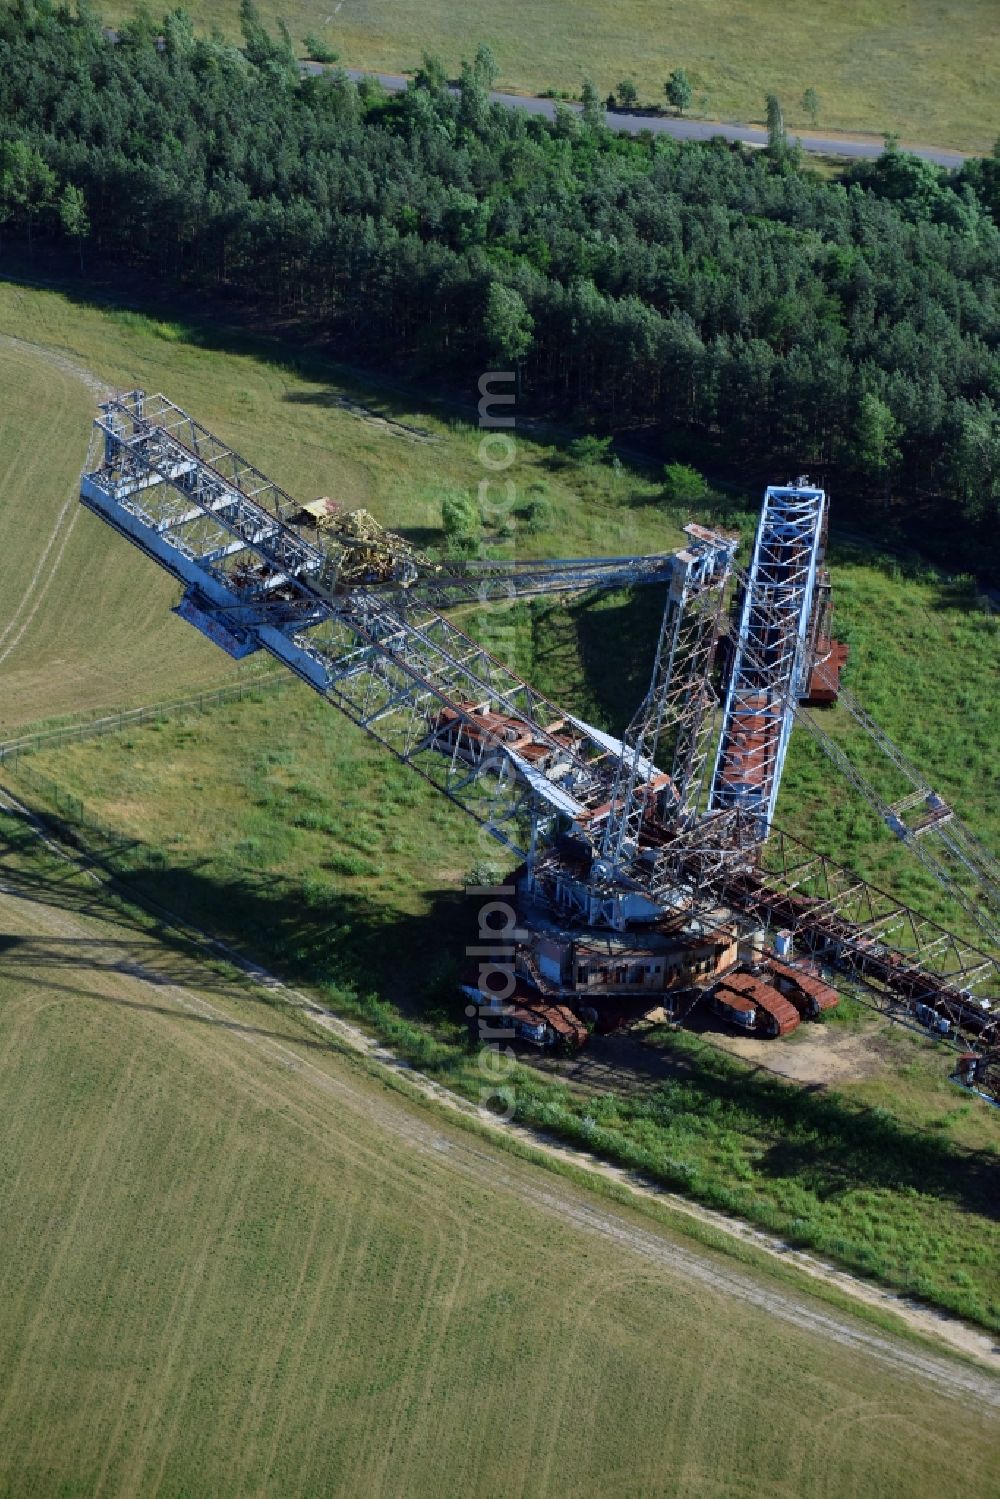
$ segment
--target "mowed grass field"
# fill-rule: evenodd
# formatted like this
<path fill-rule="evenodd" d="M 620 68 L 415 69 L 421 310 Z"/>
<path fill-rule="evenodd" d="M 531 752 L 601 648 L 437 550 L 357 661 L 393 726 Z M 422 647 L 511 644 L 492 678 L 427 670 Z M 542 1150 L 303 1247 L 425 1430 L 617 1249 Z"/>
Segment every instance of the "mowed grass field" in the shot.
<path fill-rule="evenodd" d="M 664 104 L 664 82 L 676 67 L 686 68 L 694 88 L 694 113 L 717 119 L 761 122 L 767 92 L 780 96 L 788 123 L 808 129 L 811 124 L 799 101 L 810 86 L 820 95 L 819 130 L 899 132 L 905 140 L 986 153 L 1000 128 L 996 107 L 1000 69 L 1000 20 L 993 0 L 839 0 L 835 6 L 812 0 L 791 7 L 783 0 L 704 0 L 668 6 L 660 0 L 624 0 L 610 7 L 591 0 L 552 0 L 544 6 L 516 0 L 499 5 L 473 0 L 457 8 L 443 0 L 341 0 L 261 0 L 260 11 L 268 20 L 285 19 L 300 53 L 305 35 L 318 36 L 348 67 L 397 72 L 416 69 L 424 52 L 438 53 L 455 74 L 461 57 L 471 57 L 481 41 L 491 45 L 501 70 L 500 86 L 528 92 L 552 89 L 576 92 L 587 75 L 605 95 L 623 78 L 635 79 L 643 102 Z M 237 36 L 239 8 L 235 0 L 195 0 L 189 8 L 198 23 Z M 132 5 L 116 0 L 101 10 L 115 19 L 129 15 Z"/>
<path fill-rule="evenodd" d="M 168 611 L 176 596 L 169 581 L 127 567 L 110 532 L 79 505 L 79 481 L 100 384 L 86 368 L 51 348 L 42 351 L 0 336 L 0 646 L 0 738 L 7 738 L 28 721 L 85 710 L 135 705 L 156 694 L 176 695 L 235 675 L 213 647 L 198 641 Z"/>
<path fill-rule="evenodd" d="M 681 1258 L 691 1249 L 648 1218 L 589 1199 L 568 1183 L 456 1130 L 385 1089 L 290 1013 L 108 908 L 14 818 L 0 813 L 0 1047 L 4 1124 L 0 1142 L 0 1492 L 6 1495 L 483 1495 L 898 1496 L 989 1495 L 1000 1447 L 996 1416 L 972 1396 L 953 1398 L 845 1339 L 842 1314 L 832 1338 L 753 1305 L 756 1273 L 718 1262 L 731 1284 L 749 1286 L 750 1301 L 685 1274 Z"/>

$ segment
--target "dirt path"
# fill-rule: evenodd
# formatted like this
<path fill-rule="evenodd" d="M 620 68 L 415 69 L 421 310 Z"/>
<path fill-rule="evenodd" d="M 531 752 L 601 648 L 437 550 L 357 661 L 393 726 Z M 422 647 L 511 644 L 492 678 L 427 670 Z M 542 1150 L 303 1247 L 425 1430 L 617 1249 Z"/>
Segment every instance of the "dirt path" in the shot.
<path fill-rule="evenodd" d="M 723 1265 L 715 1255 L 682 1246 L 654 1229 L 640 1228 L 620 1213 L 585 1199 L 558 1179 L 530 1188 L 475 1140 L 445 1135 L 388 1095 L 375 1105 L 366 1095 L 365 1104 L 395 1136 L 446 1155 L 456 1171 L 481 1178 L 483 1161 L 489 1159 L 491 1177 L 556 1215 L 625 1245 L 633 1254 L 678 1268 L 684 1275 L 848 1346 L 860 1347 L 882 1363 L 907 1370 L 942 1389 L 1000 1409 L 1000 1382 L 872 1331 L 783 1288 L 771 1287 L 747 1270 Z M 501 1122 L 412 1068 L 362 1030 L 200 932 L 177 921 L 176 929 L 210 951 L 223 954 L 249 978 L 306 1015 L 310 1022 L 389 1071 L 402 1072 L 424 1095 L 459 1115 L 472 1116 L 498 1134 L 508 1133 L 538 1150 L 619 1183 L 640 1198 L 654 1199 L 760 1250 L 863 1303 L 894 1313 L 913 1329 L 981 1362 L 985 1368 L 1000 1375 L 1000 1348 L 987 1333 L 856 1278 L 745 1223 L 701 1207 L 596 1158 L 561 1145 L 530 1129 Z M 318 1087 L 362 1097 L 360 1092 L 282 1042 L 236 1022 L 203 994 L 149 964 L 149 942 L 138 948 L 137 961 L 122 962 L 120 947 L 102 949 L 85 920 L 59 907 L 38 904 L 36 894 L 31 907 L 38 930 L 61 936 L 90 937 L 118 982 L 149 1000 L 151 989 L 160 1004 L 169 1004 L 210 1019 L 249 1045 L 265 1049 L 279 1066 L 307 1072 Z M 51 851 L 88 875 L 98 888 L 104 879 L 87 861 L 56 842 L 16 798 L 0 791 L 0 815 L 26 816 Z M 0 870 L 0 905 L 24 906 L 15 879 Z M 206 972 L 206 987 L 218 989 L 218 982 Z"/>
<path fill-rule="evenodd" d="M 99 400 L 106 398 L 110 392 L 108 385 L 94 372 L 75 359 L 56 348 L 7 334 L 0 334 L 0 350 L 5 348 L 29 354 L 81 383 Z"/>

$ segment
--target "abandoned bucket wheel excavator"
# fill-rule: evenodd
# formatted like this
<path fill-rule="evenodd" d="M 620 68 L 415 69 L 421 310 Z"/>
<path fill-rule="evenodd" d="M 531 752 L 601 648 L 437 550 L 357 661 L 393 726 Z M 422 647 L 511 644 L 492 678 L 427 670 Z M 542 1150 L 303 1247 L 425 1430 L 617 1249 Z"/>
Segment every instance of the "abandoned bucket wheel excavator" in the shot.
<path fill-rule="evenodd" d="M 263 648 L 487 829 L 511 856 L 517 914 L 512 979 L 498 993 L 476 972 L 465 976 L 475 1015 L 497 1015 L 528 1044 L 578 1047 L 593 1028 L 611 1029 L 659 1009 L 679 1020 L 701 1001 L 741 1030 L 778 1037 L 834 1005 L 845 992 L 957 1050 L 956 1079 L 996 1101 L 1000 1092 L 1000 864 L 839 681 L 848 650 L 832 636 L 830 583 L 825 567 L 828 496 L 804 478 L 766 491 L 749 564 L 736 564 L 737 538 L 691 523 L 684 548 L 672 554 L 518 563 L 435 562 L 361 511 L 295 500 L 164 396 L 133 392 L 102 402 L 80 491 L 83 503 L 168 571 L 183 587 L 177 612 L 235 658 Z M 619 739 L 549 701 L 445 616 L 457 604 L 638 585 L 666 584 L 666 601 L 648 693 Z M 790 733 L 802 723 L 891 831 L 943 886 L 982 935 L 974 946 L 777 827 L 773 820 Z M 903 793 L 889 803 L 810 709 L 839 700 L 898 779 Z"/>

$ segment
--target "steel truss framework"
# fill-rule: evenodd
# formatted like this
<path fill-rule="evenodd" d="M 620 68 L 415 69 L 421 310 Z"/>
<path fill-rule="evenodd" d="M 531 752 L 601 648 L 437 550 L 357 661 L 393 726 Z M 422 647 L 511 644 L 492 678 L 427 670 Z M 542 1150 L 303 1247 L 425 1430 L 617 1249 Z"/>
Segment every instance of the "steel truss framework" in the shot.
<path fill-rule="evenodd" d="M 709 800 L 711 810 L 736 806 L 757 812 L 760 835 L 765 838 L 772 821 L 791 727 L 790 700 L 801 695 L 800 685 L 807 651 L 807 635 L 821 543 L 825 527 L 826 495 L 801 480 L 799 485 L 767 489 L 743 596 Z"/>
<path fill-rule="evenodd" d="M 820 681 L 828 680 L 843 708 L 849 713 L 883 762 L 894 772 L 904 794 L 891 803 L 878 791 L 866 773 L 801 700 L 805 676 L 801 670 L 786 679 L 773 698 L 774 710 L 807 729 L 839 772 L 970 917 L 992 945 L 1000 944 L 1000 865 L 992 855 L 847 689 L 828 676 L 823 662 L 815 668 Z M 748 636 L 741 642 L 744 664 L 763 678 L 769 664 Z M 779 613 L 760 600 L 756 610 L 761 626 L 778 632 L 782 626 Z M 737 567 L 733 570 L 745 590 L 751 585 L 747 574 Z M 801 662 L 808 667 L 808 655 Z"/>
<path fill-rule="evenodd" d="M 995 1026 L 972 996 L 1000 990 L 997 964 L 853 874 L 777 831 L 762 854 L 759 802 L 694 813 L 713 701 L 707 687 L 733 542 L 693 528 L 684 561 L 670 564 L 672 586 L 650 691 L 625 744 L 565 714 L 432 607 L 415 586 L 331 590 L 324 578 L 324 552 L 289 523 L 299 504 L 164 397 L 135 393 L 106 403 L 94 427 L 98 441 L 80 485 L 82 501 L 184 583 L 193 611 L 215 621 L 233 644 L 265 648 L 468 812 L 518 855 L 530 854 L 555 822 L 585 827 L 597 808 L 608 808 L 620 859 L 595 861 L 592 884 L 643 891 L 666 906 L 711 912 L 726 904 L 749 922 L 786 926 L 809 948 L 881 1003 L 911 1007 L 926 998 L 966 1033 L 993 1045 Z M 775 708 L 783 705 L 785 740 L 806 631 L 808 589 L 801 558 L 793 572 L 794 608 L 766 594 L 754 621 L 744 608 L 741 665 L 723 728 L 742 712 L 738 693 L 755 690 L 762 650 Z M 566 579 L 642 581 L 632 559 L 603 559 L 597 563 L 533 564 L 519 577 L 557 588 L 574 586 Z M 654 758 L 666 732 L 673 732 L 673 792 L 651 808 L 647 783 L 660 780 Z M 467 576 L 426 583 L 478 592 Z M 511 580 L 488 570 L 488 583 L 509 592 Z M 782 629 L 771 628 L 770 608 L 781 609 Z M 644 845 L 640 860 L 628 846 L 633 836 Z M 757 571 L 766 590 L 777 574 Z"/>
<path fill-rule="evenodd" d="M 528 853 L 534 834 L 558 816 L 574 819 L 608 798 L 620 742 L 567 717 L 509 668 L 421 600 L 421 587 L 329 591 L 324 583 L 324 549 L 304 538 L 287 519 L 301 508 L 294 499 L 164 397 L 134 393 L 105 403 L 95 427 L 99 442 L 81 482 L 81 499 L 186 585 L 192 613 L 212 617 L 229 641 L 265 648 L 459 804 L 518 854 Z M 526 568 L 522 576 L 563 592 L 606 576 L 619 583 L 630 577 L 629 558 Z M 513 735 L 492 727 L 483 710 L 517 722 L 546 760 L 544 771 L 510 747 Z M 454 588 L 464 597 L 480 597 L 484 579 L 474 568 L 466 577 L 428 584 Z M 653 558 L 638 569 L 638 580 L 650 581 L 667 573 L 667 558 Z M 511 581 L 487 567 L 486 582 L 509 593 Z"/>
<path fill-rule="evenodd" d="M 658 854 L 652 892 L 675 905 L 680 892 L 689 915 L 703 917 L 723 906 L 739 914 L 748 926 L 791 931 L 797 945 L 854 985 L 859 998 L 881 1010 L 910 1010 L 924 1003 L 951 1022 L 957 1033 L 976 1046 L 1000 1045 L 1000 1015 L 989 1008 L 1000 992 L 1000 962 L 796 838 L 775 828 L 766 846 L 758 844 L 755 815 L 739 808 L 709 815 L 688 829 L 677 829 Z"/>
<path fill-rule="evenodd" d="M 446 564 L 439 573 L 419 577 L 402 592 L 391 585 L 384 586 L 404 604 L 407 598 L 415 598 L 438 609 L 465 603 L 501 603 L 531 597 L 583 593 L 593 589 L 605 590 L 668 582 L 676 566 L 676 554 L 668 553 L 641 557 L 606 557 L 544 561 L 473 561 Z"/>
<path fill-rule="evenodd" d="M 884 1006 L 928 1004 L 974 1042 L 996 1044 L 1000 1017 L 983 1008 L 977 996 L 993 1001 L 1000 993 L 1000 963 L 995 959 L 793 837 L 778 831 L 766 846 L 762 867 L 754 874 L 728 883 L 728 895 L 750 913 L 791 930 L 801 945 L 882 1000 Z"/>
<path fill-rule="evenodd" d="M 660 802 L 669 806 L 671 818 L 683 818 L 693 811 L 699 795 L 707 753 L 707 738 L 717 700 L 712 685 L 712 668 L 721 627 L 724 597 L 738 538 L 722 537 L 689 525 L 690 546 L 678 554 L 667 599 L 650 686 L 646 696 L 623 737 L 624 752 L 620 757 L 602 844 L 602 857 L 618 868 L 631 861 L 638 850 L 643 823 L 650 813 L 650 780 L 655 772 L 662 741 L 672 750 L 672 768 L 669 785 L 660 791 Z"/>
<path fill-rule="evenodd" d="M 522 561 L 470 560 L 443 564 L 439 572 L 416 576 L 412 581 L 374 581 L 363 585 L 368 593 L 392 601 L 392 607 L 403 610 L 416 604 L 442 609 L 469 604 L 501 604 L 531 598 L 583 594 L 593 590 L 603 591 L 669 582 L 675 566 L 676 553 L 651 555 Z M 252 619 L 253 602 L 232 602 L 226 610 L 208 605 L 208 612 L 221 616 L 227 613 L 235 624 L 240 618 Z M 330 592 L 347 592 L 338 588 Z"/>

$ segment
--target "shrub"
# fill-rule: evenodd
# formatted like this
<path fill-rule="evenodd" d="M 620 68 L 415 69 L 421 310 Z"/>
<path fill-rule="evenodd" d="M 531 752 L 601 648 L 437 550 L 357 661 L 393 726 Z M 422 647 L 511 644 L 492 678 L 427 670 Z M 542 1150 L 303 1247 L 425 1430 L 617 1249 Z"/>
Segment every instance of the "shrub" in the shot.
<path fill-rule="evenodd" d="M 482 861 L 473 865 L 466 875 L 464 883 L 467 889 L 471 888 L 480 889 L 493 888 L 503 884 L 505 880 L 504 871 L 500 865 L 489 861 Z"/>
<path fill-rule="evenodd" d="M 442 499 L 442 522 L 446 534 L 461 534 L 477 530 L 480 525 L 479 510 L 471 496 L 465 491 L 454 489 L 446 492 Z"/>
<path fill-rule="evenodd" d="M 524 529 L 531 534 L 551 529 L 555 520 L 555 509 L 551 500 L 543 494 L 539 494 L 528 501 L 522 512 Z"/>
<path fill-rule="evenodd" d="M 664 486 L 664 497 L 667 502 L 675 504 L 693 504 L 703 499 L 708 491 L 707 483 L 701 474 L 691 466 L 680 463 L 671 463 L 666 465 L 663 472 Z"/>
<path fill-rule="evenodd" d="M 457 489 L 446 490 L 441 502 L 443 529 L 450 545 L 454 548 L 462 549 L 478 538 L 482 528 L 481 515 L 477 504 L 468 492 Z"/>
<path fill-rule="evenodd" d="M 310 60 L 325 64 L 335 64 L 339 59 L 339 53 L 332 49 L 313 33 L 309 33 L 302 39 L 306 52 L 306 57 Z"/>
<path fill-rule="evenodd" d="M 600 438 L 594 435 L 587 435 L 570 441 L 567 451 L 571 459 L 586 466 L 595 466 L 606 461 L 610 456 L 611 437 Z"/>

